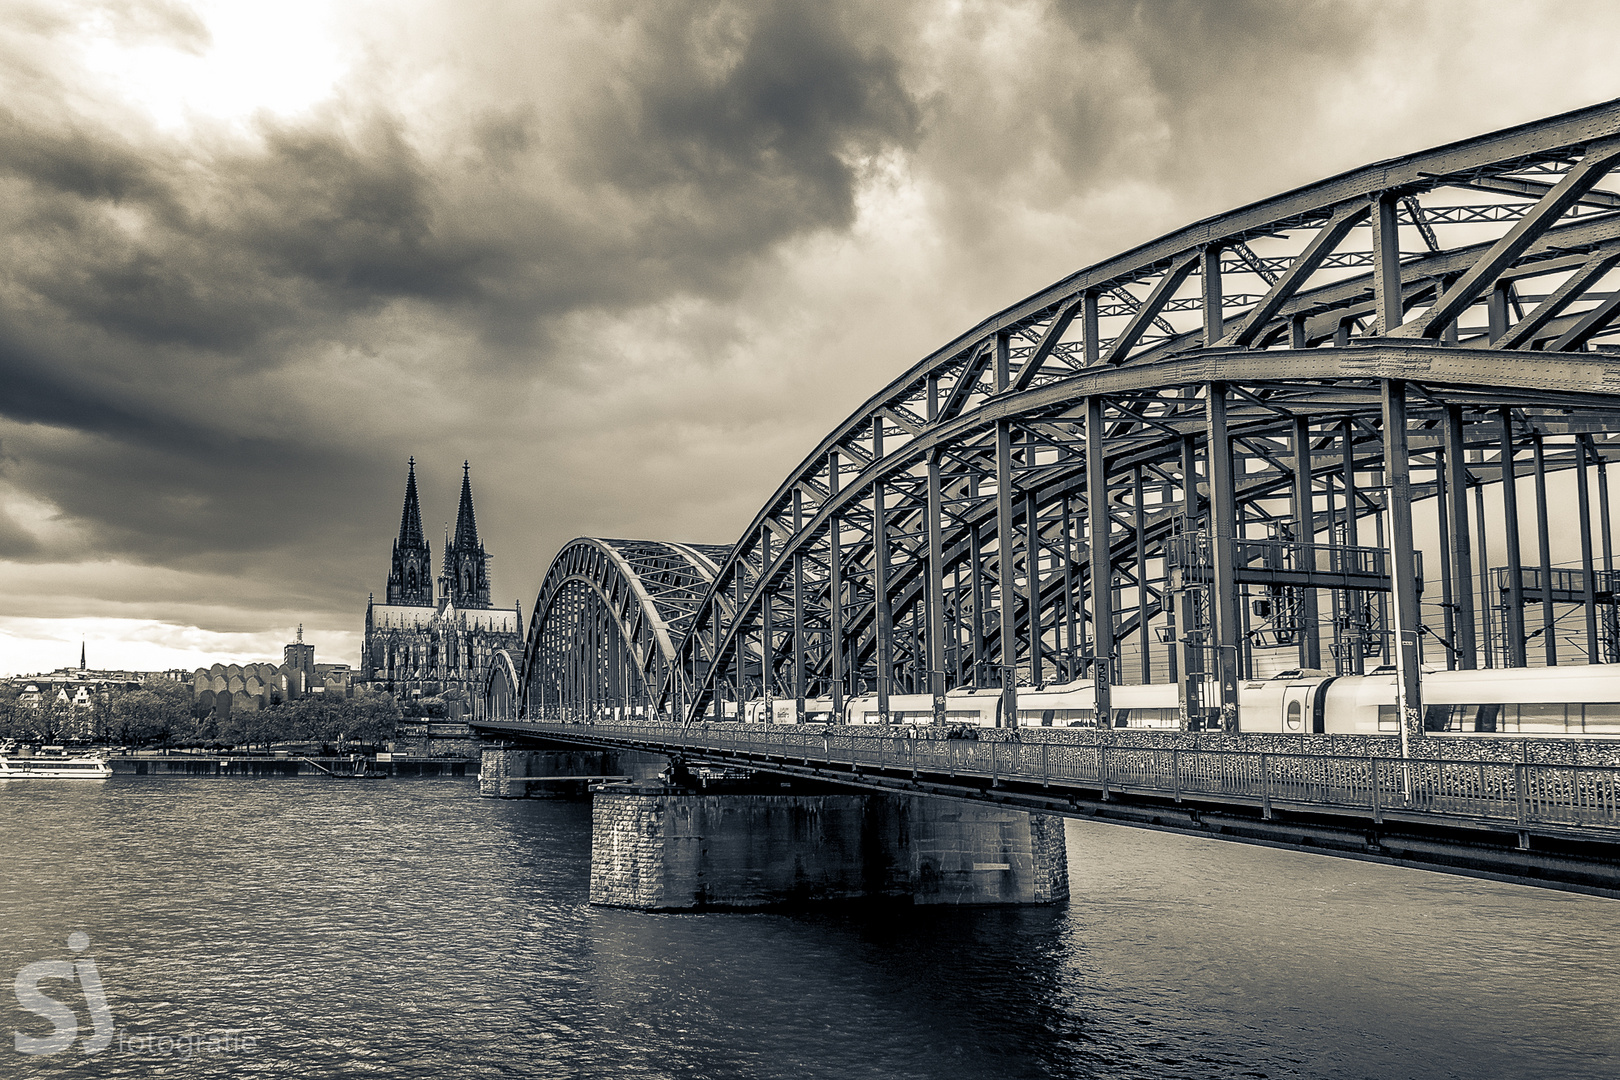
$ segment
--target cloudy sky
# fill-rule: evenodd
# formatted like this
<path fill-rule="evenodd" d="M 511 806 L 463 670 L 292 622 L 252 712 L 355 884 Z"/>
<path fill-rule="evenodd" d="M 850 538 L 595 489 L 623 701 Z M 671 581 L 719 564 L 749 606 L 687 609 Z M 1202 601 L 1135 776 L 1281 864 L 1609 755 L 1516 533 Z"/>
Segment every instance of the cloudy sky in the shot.
<path fill-rule="evenodd" d="M 0 2 L 0 675 L 75 663 L 84 638 L 92 665 L 149 668 L 274 657 L 300 621 L 324 660 L 356 661 L 367 592 L 383 590 L 408 459 L 414 453 L 436 553 L 468 458 L 498 599 L 528 605 L 556 548 L 581 533 L 728 543 L 823 433 L 897 373 L 958 331 L 1068 272 L 1198 218 L 1373 160 L 1620 96 L 1620 11 L 1610 4 L 938 2 L 333 2 Z"/>

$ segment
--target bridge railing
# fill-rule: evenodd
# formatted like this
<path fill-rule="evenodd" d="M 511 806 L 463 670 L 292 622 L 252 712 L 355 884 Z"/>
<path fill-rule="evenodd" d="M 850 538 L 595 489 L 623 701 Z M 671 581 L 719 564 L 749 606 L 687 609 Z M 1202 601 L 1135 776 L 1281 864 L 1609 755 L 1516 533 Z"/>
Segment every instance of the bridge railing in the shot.
<path fill-rule="evenodd" d="M 983 779 L 998 782 L 1086 787 L 1100 792 L 1207 798 L 1258 804 L 1268 817 L 1273 806 L 1343 808 L 1367 811 L 1376 822 L 1386 813 L 1422 814 L 1527 826 L 1620 828 L 1620 769 L 1608 767 L 1295 754 L 1236 750 L 1194 750 L 1071 745 L 1059 743 L 922 738 L 828 729 L 807 731 L 787 726 L 767 731 L 731 725 L 703 728 L 643 724 L 542 722 L 525 727 L 564 735 L 673 751 L 726 753 L 741 760 L 797 762 L 885 772 Z"/>

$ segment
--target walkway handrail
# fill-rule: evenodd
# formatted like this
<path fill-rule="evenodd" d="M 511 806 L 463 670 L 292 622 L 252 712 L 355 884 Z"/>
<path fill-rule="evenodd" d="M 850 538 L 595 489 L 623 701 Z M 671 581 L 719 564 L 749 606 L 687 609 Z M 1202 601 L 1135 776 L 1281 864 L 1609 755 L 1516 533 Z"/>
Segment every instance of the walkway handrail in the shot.
<path fill-rule="evenodd" d="M 526 731 L 669 752 L 719 752 L 764 765 L 776 762 L 982 779 L 1000 783 L 1077 786 L 1100 791 L 1104 799 L 1126 792 L 1183 799 L 1201 797 L 1260 806 L 1268 817 L 1274 807 L 1366 810 L 1377 823 L 1387 815 L 1460 819 L 1521 829 L 1538 826 L 1620 829 L 1620 767 L 1397 758 L 1218 749 L 1172 749 L 925 737 L 828 727 L 805 730 L 782 726 L 762 731 L 731 724 L 720 730 L 680 725 L 552 721 L 514 724 Z"/>

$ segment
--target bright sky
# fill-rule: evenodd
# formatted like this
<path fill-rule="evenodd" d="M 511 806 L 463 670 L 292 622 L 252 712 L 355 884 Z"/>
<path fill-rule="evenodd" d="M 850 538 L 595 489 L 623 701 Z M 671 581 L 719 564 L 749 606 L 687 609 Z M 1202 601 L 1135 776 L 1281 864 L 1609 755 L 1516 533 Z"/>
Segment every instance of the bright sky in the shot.
<path fill-rule="evenodd" d="M 170 8 L 173 22 L 194 21 L 194 32 L 170 37 L 141 33 L 127 14 L 107 7 L 87 7 L 76 34 L 83 70 L 99 85 L 107 98 L 139 110 L 164 132 L 182 135 L 211 122 L 227 123 L 244 135 L 261 109 L 282 118 L 294 117 L 331 98 L 351 59 L 335 38 L 331 4 L 289 0 L 260 4 L 219 1 L 153 6 Z"/>

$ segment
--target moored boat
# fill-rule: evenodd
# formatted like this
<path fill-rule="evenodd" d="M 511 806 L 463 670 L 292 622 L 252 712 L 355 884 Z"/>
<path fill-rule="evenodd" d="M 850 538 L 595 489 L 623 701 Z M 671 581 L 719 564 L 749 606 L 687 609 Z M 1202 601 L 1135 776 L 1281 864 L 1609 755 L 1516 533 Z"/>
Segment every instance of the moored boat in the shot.
<path fill-rule="evenodd" d="M 71 754 L 54 747 L 38 755 L 24 751 L 20 753 L 9 747 L 0 748 L 0 781 L 16 779 L 75 779 L 102 780 L 112 776 L 112 770 L 105 756 L 97 753 Z"/>

